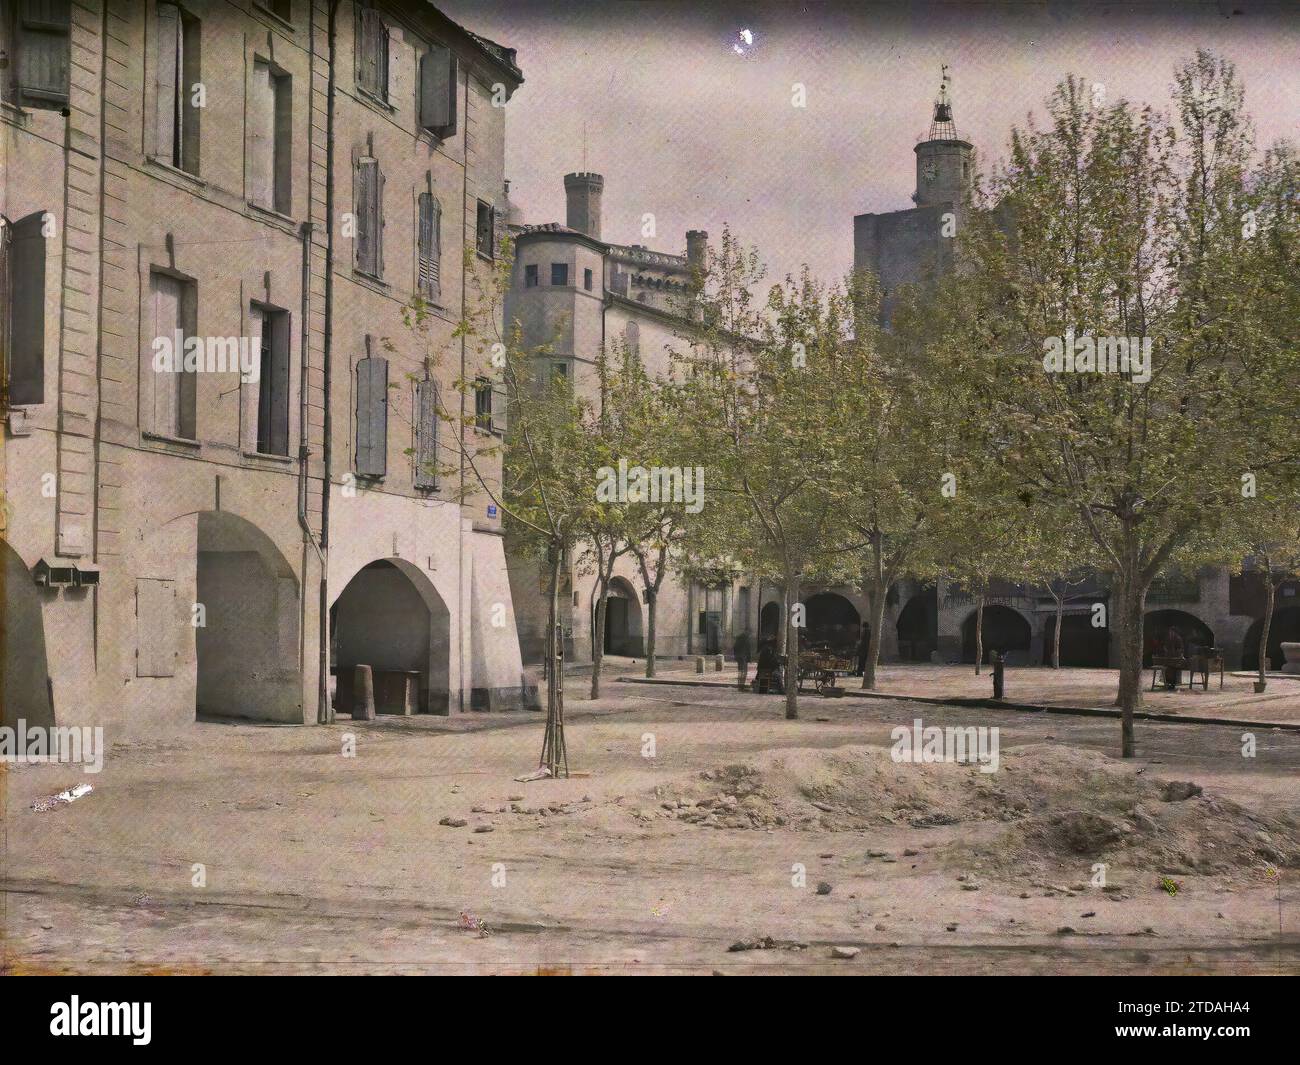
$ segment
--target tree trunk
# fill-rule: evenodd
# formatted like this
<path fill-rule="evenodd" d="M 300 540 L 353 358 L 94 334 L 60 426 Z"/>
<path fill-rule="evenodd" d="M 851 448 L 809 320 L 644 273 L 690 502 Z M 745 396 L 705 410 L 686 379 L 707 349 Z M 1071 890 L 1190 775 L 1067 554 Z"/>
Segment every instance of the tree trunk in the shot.
<path fill-rule="evenodd" d="M 653 678 L 656 674 L 656 637 L 657 615 L 657 591 L 647 587 L 647 620 L 645 642 L 646 664 L 646 678 Z"/>
<path fill-rule="evenodd" d="M 599 583 L 592 639 L 592 672 L 590 697 L 593 701 L 600 697 L 600 684 L 603 661 L 603 648 L 606 624 L 608 595 L 608 582 L 602 578 Z"/>
<path fill-rule="evenodd" d="M 787 591 L 786 646 L 785 694 L 786 710 L 785 716 L 787 720 L 798 720 L 799 635 L 800 627 L 791 623 L 790 612 L 799 601 L 800 583 L 798 576 L 788 575 L 786 583 Z"/>
<path fill-rule="evenodd" d="M 557 548 L 552 549 L 548 612 L 548 634 L 546 643 L 548 663 L 547 682 L 547 720 L 540 765 L 548 770 L 552 778 L 561 775 L 568 776 L 567 751 L 564 735 L 563 708 L 563 638 L 560 631 L 559 598 L 563 551 Z"/>
<path fill-rule="evenodd" d="M 887 590 L 879 585 L 872 585 L 868 591 L 868 605 L 869 613 L 868 622 L 870 629 L 868 648 L 863 674 L 862 689 L 867 690 L 875 690 L 877 681 L 877 668 L 879 660 L 883 626 L 883 620 Z"/>
<path fill-rule="evenodd" d="M 975 635 L 975 671 L 978 676 L 981 672 L 983 653 L 983 621 L 985 600 L 982 593 L 977 600 Z"/>
<path fill-rule="evenodd" d="M 1056 608 L 1055 627 L 1051 662 L 1054 670 L 1060 670 L 1061 633 L 1063 618 L 1063 596 L 1056 599 Z"/>
<path fill-rule="evenodd" d="M 1142 683 L 1142 667 L 1144 640 L 1143 632 L 1146 588 L 1136 581 L 1120 576 L 1118 583 L 1117 619 L 1119 623 L 1120 667 L 1118 700 L 1122 721 L 1122 757 L 1131 758 L 1135 754 L 1134 731 L 1134 714 L 1143 704 Z"/>
<path fill-rule="evenodd" d="M 1271 563 L 1265 576 L 1266 590 L 1266 609 L 1260 634 L 1258 658 L 1258 675 L 1259 691 L 1264 691 L 1267 683 L 1266 676 L 1268 665 L 1267 650 L 1275 601 L 1275 586 L 1272 578 Z"/>

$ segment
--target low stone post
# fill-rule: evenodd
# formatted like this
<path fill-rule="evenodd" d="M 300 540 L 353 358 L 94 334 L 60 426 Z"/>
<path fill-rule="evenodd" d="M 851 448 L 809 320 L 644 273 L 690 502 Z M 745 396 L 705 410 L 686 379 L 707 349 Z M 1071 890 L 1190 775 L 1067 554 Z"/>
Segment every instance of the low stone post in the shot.
<path fill-rule="evenodd" d="M 376 715 L 372 667 L 363 664 L 355 667 L 353 682 L 354 688 L 353 710 L 352 715 L 354 720 L 374 720 Z"/>

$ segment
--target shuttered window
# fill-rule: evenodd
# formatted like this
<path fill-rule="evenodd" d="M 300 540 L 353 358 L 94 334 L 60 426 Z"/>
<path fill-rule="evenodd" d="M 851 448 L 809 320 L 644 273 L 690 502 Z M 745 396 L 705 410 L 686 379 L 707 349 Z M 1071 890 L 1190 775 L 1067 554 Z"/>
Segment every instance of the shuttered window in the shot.
<path fill-rule="evenodd" d="M 17 91 L 17 103 L 30 108 L 59 110 L 68 107 L 70 56 L 70 0 L 17 0 L 14 27 L 14 50 L 16 54 L 15 87 Z"/>
<path fill-rule="evenodd" d="M 499 381 L 492 384 L 491 421 L 491 431 L 498 435 L 504 436 L 507 430 L 508 414 L 508 398 L 504 381 Z"/>
<path fill-rule="evenodd" d="M 358 360 L 356 371 L 356 470 L 358 475 L 380 477 L 386 474 L 387 440 L 387 419 L 388 367 L 387 360 L 375 356 Z"/>
<path fill-rule="evenodd" d="M 148 427 L 153 433 L 189 440 L 196 439 L 195 412 L 196 373 L 184 371 L 184 341 L 194 335 L 194 289 L 192 284 L 155 271 L 150 276 L 150 311 L 152 331 L 146 338 L 146 360 L 152 382 L 148 399 L 150 418 Z M 166 365 L 159 365 L 157 357 L 169 352 L 171 356 Z"/>
<path fill-rule="evenodd" d="M 437 437 L 438 427 L 437 400 L 438 394 L 436 381 L 422 380 L 415 384 L 415 427 L 416 435 L 414 485 L 417 489 L 436 489 L 438 485 L 437 464 Z"/>
<path fill-rule="evenodd" d="M 200 109 L 193 106 L 190 95 L 200 80 L 200 24 L 173 3 L 159 2 L 156 9 L 154 67 L 155 111 L 155 156 L 167 164 L 194 174 L 199 172 L 198 130 Z"/>
<path fill-rule="evenodd" d="M 43 212 L 36 212 L 0 229 L 0 350 L 3 354 L 7 401 L 11 406 L 36 405 L 44 402 L 45 286 L 45 240 L 43 232 Z"/>
<path fill-rule="evenodd" d="M 419 262 L 418 290 L 423 297 L 436 301 L 440 298 L 440 262 L 441 248 L 440 233 L 441 207 L 439 202 L 430 192 L 420 193 L 418 200 Z"/>
<path fill-rule="evenodd" d="M 367 156 L 358 157 L 356 169 L 356 201 L 355 205 L 356 225 L 356 269 L 376 278 L 383 276 L 382 236 L 383 225 L 382 206 L 384 179 L 375 158 Z"/>
<path fill-rule="evenodd" d="M 370 8 L 360 8 L 358 12 L 357 35 L 357 85 L 364 91 L 386 102 L 388 94 L 388 56 L 389 38 L 387 28 L 378 12 Z"/>
<path fill-rule="evenodd" d="M 419 79 L 420 92 L 419 101 L 420 126 L 444 140 L 455 134 L 457 123 L 457 61 L 450 49 L 436 45 L 420 58 Z"/>
<path fill-rule="evenodd" d="M 257 451 L 262 454 L 289 455 L 290 369 L 290 317 L 288 312 L 260 308 L 253 312 L 260 318 L 261 337 L 260 367 L 257 385 Z"/>
<path fill-rule="evenodd" d="M 248 104 L 248 156 L 249 200 L 257 205 L 285 214 L 291 213 L 291 82 L 289 75 L 278 72 L 265 62 L 257 60 L 254 65 Z"/>
<path fill-rule="evenodd" d="M 478 253 L 489 259 L 494 258 L 495 244 L 495 223 L 494 210 L 491 205 L 478 200 L 476 216 L 476 246 Z"/>

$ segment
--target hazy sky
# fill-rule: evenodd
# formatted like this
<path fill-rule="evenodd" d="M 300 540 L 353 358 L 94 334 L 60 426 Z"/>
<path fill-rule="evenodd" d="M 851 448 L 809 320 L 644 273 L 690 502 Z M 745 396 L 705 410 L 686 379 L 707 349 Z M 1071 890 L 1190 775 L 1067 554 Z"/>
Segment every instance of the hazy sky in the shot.
<path fill-rule="evenodd" d="M 508 105 L 506 168 L 513 198 L 529 223 L 564 220 L 563 173 L 584 168 L 594 170 L 605 175 L 603 236 L 683 254 L 686 229 L 703 228 L 715 236 L 726 222 L 747 242 L 758 245 L 774 276 L 808 262 L 824 280 L 841 278 L 852 266 L 852 218 L 857 213 L 908 208 L 915 179 L 913 145 L 926 133 L 943 63 L 950 64 L 956 125 L 986 161 L 1003 155 L 1010 128 L 1033 110 L 1041 119 L 1043 99 L 1071 71 L 1106 86 L 1107 95 L 1167 107 L 1174 66 L 1200 46 L 1212 48 L 1236 63 L 1261 146 L 1281 137 L 1300 139 L 1300 3 L 1205 2 L 1157 3 L 723 3 L 434 0 L 460 23 L 516 50 L 526 81 Z M 751 30 L 755 44 L 746 56 L 733 52 L 737 32 Z M 641 218 L 653 212 L 658 235 L 642 239 Z M 792 106 L 793 84 L 806 86 L 807 107 Z"/>

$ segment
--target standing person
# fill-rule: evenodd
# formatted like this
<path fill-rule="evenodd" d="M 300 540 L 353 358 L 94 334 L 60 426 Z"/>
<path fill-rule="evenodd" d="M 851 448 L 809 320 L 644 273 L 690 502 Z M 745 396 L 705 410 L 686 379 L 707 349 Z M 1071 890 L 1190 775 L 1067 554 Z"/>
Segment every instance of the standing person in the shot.
<path fill-rule="evenodd" d="M 733 651 L 738 671 L 738 690 L 745 691 L 747 674 L 751 653 L 751 640 L 748 628 L 738 635 L 734 644 Z"/>
<path fill-rule="evenodd" d="M 1170 658 L 1181 659 L 1185 658 L 1185 645 L 1182 635 L 1176 627 L 1170 625 L 1165 642 L 1165 655 Z M 1171 691 L 1176 689 L 1181 681 L 1181 670 L 1175 667 L 1167 666 L 1165 670 L 1166 689 Z"/>
<path fill-rule="evenodd" d="M 869 650 L 870 636 L 870 631 L 867 625 L 862 625 L 860 635 L 857 645 L 857 659 L 855 676 L 864 676 L 866 663 Z"/>

